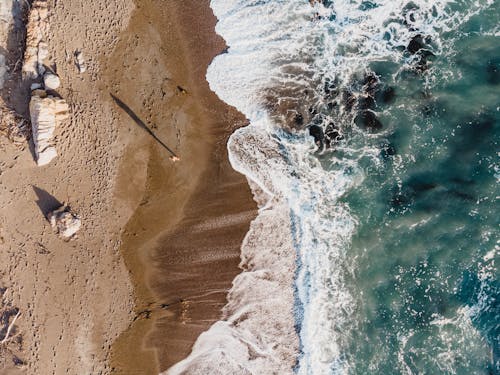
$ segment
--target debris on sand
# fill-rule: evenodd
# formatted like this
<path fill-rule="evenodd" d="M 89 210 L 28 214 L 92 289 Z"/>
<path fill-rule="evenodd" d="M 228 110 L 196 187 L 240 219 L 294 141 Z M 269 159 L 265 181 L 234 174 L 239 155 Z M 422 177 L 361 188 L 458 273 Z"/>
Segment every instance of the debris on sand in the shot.
<path fill-rule="evenodd" d="M 29 15 L 27 26 L 27 33 L 25 54 L 23 67 L 22 70 L 23 74 L 26 78 L 35 79 L 42 75 L 45 71 L 44 65 L 44 61 L 48 54 L 48 47 L 44 40 L 47 35 L 49 30 L 48 15 L 48 9 L 47 0 L 35 0 L 32 5 Z"/>
<path fill-rule="evenodd" d="M 42 166 L 48 164 L 51 160 L 57 156 L 57 152 L 54 143 L 53 137 L 56 126 L 68 117 L 69 109 L 68 104 L 62 99 L 48 95 L 43 89 L 33 91 L 29 107 L 31 120 L 34 148 L 37 165 Z"/>
<path fill-rule="evenodd" d="M 7 108 L 4 105 L 0 104 L 0 135 L 4 136 L 17 147 L 23 148 L 29 138 L 30 133 L 29 128 L 29 123 L 23 117 L 19 115 L 14 111 Z"/>
<path fill-rule="evenodd" d="M 84 73 L 86 71 L 87 67 L 86 62 L 82 51 L 76 51 L 75 54 L 75 63 L 80 73 Z"/>
<path fill-rule="evenodd" d="M 47 217 L 54 231 L 60 235 L 63 239 L 68 239 L 74 236 L 79 230 L 81 226 L 81 221 L 79 217 L 70 211 L 69 206 L 64 205 L 59 208 L 49 213 Z"/>

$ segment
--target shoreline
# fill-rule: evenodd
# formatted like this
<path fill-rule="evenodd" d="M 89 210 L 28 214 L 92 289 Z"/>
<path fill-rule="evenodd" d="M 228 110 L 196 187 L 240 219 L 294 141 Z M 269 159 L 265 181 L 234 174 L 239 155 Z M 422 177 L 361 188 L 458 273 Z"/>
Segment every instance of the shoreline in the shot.
<path fill-rule="evenodd" d="M 246 124 L 245 117 L 224 103 L 211 91 L 205 78 L 206 69 L 214 57 L 226 48 L 224 42 L 214 31 L 216 20 L 207 2 L 187 1 L 180 4 L 165 4 L 158 1 L 140 1 L 110 60 L 117 63 L 108 68 L 115 95 L 121 99 L 180 156 L 181 160 L 174 164 L 165 156 L 165 151 L 152 139 L 142 134 L 130 146 L 123 159 L 134 160 L 141 184 L 116 191 L 118 198 L 137 194 L 139 203 L 123 232 L 121 252 L 134 285 L 135 295 L 135 319 L 112 345 L 111 366 L 115 374 L 156 373 L 164 371 L 187 356 L 199 334 L 221 317 L 228 291 L 235 276 L 240 273 L 240 245 L 257 211 L 246 178 L 232 169 L 228 161 L 226 145 L 228 137 L 236 128 Z M 121 164 L 118 186 L 125 186 L 127 182 L 137 178 L 126 162 Z M 140 61 L 130 66 L 119 66 L 126 59 Z M 121 119 L 133 128 L 128 118 L 122 112 Z M 139 74 L 142 82 L 129 79 Z M 189 25 L 198 25 L 194 34 Z"/>

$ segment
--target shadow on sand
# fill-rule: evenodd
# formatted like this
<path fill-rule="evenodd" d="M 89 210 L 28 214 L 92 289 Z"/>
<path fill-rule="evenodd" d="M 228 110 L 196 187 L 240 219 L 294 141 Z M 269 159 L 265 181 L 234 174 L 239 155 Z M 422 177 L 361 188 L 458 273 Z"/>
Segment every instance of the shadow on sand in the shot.
<path fill-rule="evenodd" d="M 149 134 L 164 148 L 171 154 L 171 156 L 177 159 L 178 158 L 174 151 L 171 149 L 151 131 L 143 121 L 133 112 L 131 108 L 118 98 L 114 95 L 110 93 L 110 95 L 117 105 L 125 111 L 132 119 L 139 126 L 143 129 Z"/>
<path fill-rule="evenodd" d="M 63 204 L 45 190 L 32 185 L 32 187 L 36 195 L 38 200 L 36 202 L 44 216 L 47 218 L 47 215 L 51 212 L 61 207 Z"/>

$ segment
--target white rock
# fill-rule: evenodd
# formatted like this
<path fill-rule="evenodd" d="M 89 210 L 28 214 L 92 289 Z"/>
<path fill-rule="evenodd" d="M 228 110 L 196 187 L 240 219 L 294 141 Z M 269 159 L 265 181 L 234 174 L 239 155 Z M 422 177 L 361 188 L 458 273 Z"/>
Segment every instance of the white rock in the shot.
<path fill-rule="evenodd" d="M 56 89 L 60 87 L 61 82 L 58 76 L 52 73 L 48 72 L 47 71 L 44 75 L 44 85 L 46 89 L 56 90 Z"/>
<path fill-rule="evenodd" d="M 58 209 L 48 214 L 48 218 L 53 229 L 57 233 L 63 238 L 68 239 L 73 236 L 78 232 L 81 227 L 81 222 L 80 218 L 76 215 L 70 212 L 67 206 L 63 206 Z"/>
<path fill-rule="evenodd" d="M 62 121 L 68 117 L 69 108 L 66 102 L 62 99 L 56 98 L 52 96 L 48 96 L 44 90 L 34 90 L 29 105 L 32 128 L 34 148 L 37 164 L 41 166 L 48 164 L 51 160 L 57 156 L 57 152 L 54 146 L 53 136 L 57 125 Z"/>

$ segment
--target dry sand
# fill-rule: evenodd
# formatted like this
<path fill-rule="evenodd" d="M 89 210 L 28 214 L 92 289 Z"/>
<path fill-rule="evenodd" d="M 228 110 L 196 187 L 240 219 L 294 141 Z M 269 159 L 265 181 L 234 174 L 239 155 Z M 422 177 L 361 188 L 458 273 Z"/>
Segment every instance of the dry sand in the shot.
<path fill-rule="evenodd" d="M 119 251 L 120 232 L 131 214 L 114 197 L 116 175 L 122 152 L 117 141 L 120 130 L 116 111 L 104 92 L 96 88 L 101 79 L 101 62 L 112 48 L 132 9 L 127 1 L 88 1 L 85 8 L 79 0 L 61 2 L 49 1 L 51 31 L 48 37 L 51 64 L 61 78 L 62 86 L 59 92 L 70 104 L 72 115 L 57 131 L 57 145 L 60 156 L 46 167 L 37 167 L 28 146 L 17 147 L 1 137 L 0 174 L 0 225 L 3 239 L 0 248 L 2 310 L 18 309 L 20 315 L 16 323 L 15 340 L 2 347 L 2 371 L 23 372 L 29 374 L 93 374 L 106 372 L 110 345 L 129 322 L 133 305 L 131 285 Z M 66 242 L 55 236 L 43 215 L 57 204 L 66 200 L 83 219 L 83 228 L 76 239 Z M 6 104 L 26 116 L 29 93 L 26 84 L 21 84 L 16 61 L 20 56 L 14 44 L 9 44 L 11 74 L 1 95 Z M 88 73 L 80 76 L 73 63 L 72 54 L 76 48 L 84 49 L 92 59 Z M 12 39 L 22 41 L 17 31 Z"/>
<path fill-rule="evenodd" d="M 57 132 L 58 157 L 46 167 L 37 167 L 27 144 L 16 146 L 0 135 L 0 311 L 7 325 L 16 313 L 20 313 L 8 345 L 0 344 L 0 373 L 55 374 L 152 374 L 166 369 L 187 355 L 197 336 L 218 318 L 232 280 L 238 272 L 240 244 L 256 211 L 245 179 L 231 169 L 227 159 L 226 141 L 232 131 L 245 123 L 245 119 L 218 99 L 210 90 L 204 76 L 210 60 L 225 48 L 223 40 L 214 34 L 215 21 L 207 0 L 171 1 L 139 0 L 135 7 L 131 0 L 48 0 L 51 30 L 48 42 L 52 67 L 61 78 L 62 85 L 58 92 L 70 105 L 72 116 Z M 26 116 L 29 91 L 27 83 L 21 83 L 17 61 L 23 33 L 12 33 L 8 49 L 11 74 L 0 96 L 7 106 Z M 57 204 L 56 200 L 68 202 L 82 218 L 83 226 L 76 239 L 66 242 L 55 236 L 43 214 Z M 171 161 L 167 150 L 134 120 L 134 116 L 182 158 L 177 164 Z M 81 75 L 75 67 L 73 55 L 76 50 L 84 51 L 89 69 Z M 121 108 L 110 94 L 121 100 Z"/>

